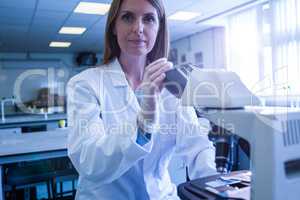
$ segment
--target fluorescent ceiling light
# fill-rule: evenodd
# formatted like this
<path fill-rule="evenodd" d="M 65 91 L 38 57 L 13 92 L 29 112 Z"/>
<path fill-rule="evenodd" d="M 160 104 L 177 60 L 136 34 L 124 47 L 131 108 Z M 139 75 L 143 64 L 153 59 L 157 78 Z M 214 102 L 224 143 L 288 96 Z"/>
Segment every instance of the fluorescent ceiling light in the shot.
<path fill-rule="evenodd" d="M 200 13 L 191 12 L 179 11 L 177 12 L 172 15 L 168 17 L 168 19 L 173 20 L 178 20 L 185 21 L 190 20 L 201 15 Z"/>
<path fill-rule="evenodd" d="M 99 3 L 87 2 L 80 2 L 77 6 L 74 11 L 75 13 L 92 14 L 101 15 L 105 15 L 108 11 L 110 7 L 110 4 Z"/>
<path fill-rule="evenodd" d="M 86 28 L 84 27 L 62 27 L 59 32 L 61 34 L 72 34 L 79 35 L 85 32 L 86 30 Z"/>
<path fill-rule="evenodd" d="M 48 45 L 51 47 L 68 48 L 71 44 L 70 42 L 57 42 L 53 41 Z"/>

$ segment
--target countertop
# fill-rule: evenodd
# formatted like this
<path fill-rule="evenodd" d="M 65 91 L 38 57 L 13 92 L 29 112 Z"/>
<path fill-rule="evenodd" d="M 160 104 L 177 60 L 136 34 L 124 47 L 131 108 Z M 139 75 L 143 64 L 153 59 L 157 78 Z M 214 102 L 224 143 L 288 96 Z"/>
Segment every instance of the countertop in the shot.
<path fill-rule="evenodd" d="M 58 113 L 56 114 L 47 114 L 46 116 L 43 114 L 26 114 L 20 115 L 22 114 L 16 115 L 10 115 L 5 117 L 5 122 L 3 122 L 0 118 L 0 128 L 1 126 L 1 125 L 16 124 L 22 123 L 39 122 L 56 121 L 62 119 L 66 119 L 67 117 L 68 116 L 64 113 Z"/>
<path fill-rule="evenodd" d="M 68 128 L 58 128 L 58 129 L 50 131 L 21 134 L 16 135 L 11 133 L 11 136 L 7 136 L 0 137 L 0 157 L 3 156 L 13 155 L 36 152 L 47 151 L 62 149 L 67 149 L 67 142 Z"/>

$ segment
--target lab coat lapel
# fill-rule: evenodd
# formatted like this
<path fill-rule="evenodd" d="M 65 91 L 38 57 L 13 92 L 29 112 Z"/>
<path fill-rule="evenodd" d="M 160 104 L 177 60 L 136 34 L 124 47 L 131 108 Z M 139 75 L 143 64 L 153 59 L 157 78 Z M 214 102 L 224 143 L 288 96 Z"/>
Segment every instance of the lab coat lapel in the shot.
<path fill-rule="evenodd" d="M 116 90 L 119 90 L 117 94 L 121 95 L 117 98 L 121 98 L 124 102 L 125 107 L 126 105 L 126 110 L 130 111 L 136 114 L 137 114 L 140 109 L 140 107 L 136 97 L 133 90 L 132 89 L 129 85 L 124 73 L 117 59 L 116 59 L 109 65 L 111 66 L 111 70 L 109 74 L 110 74 L 113 86 Z"/>

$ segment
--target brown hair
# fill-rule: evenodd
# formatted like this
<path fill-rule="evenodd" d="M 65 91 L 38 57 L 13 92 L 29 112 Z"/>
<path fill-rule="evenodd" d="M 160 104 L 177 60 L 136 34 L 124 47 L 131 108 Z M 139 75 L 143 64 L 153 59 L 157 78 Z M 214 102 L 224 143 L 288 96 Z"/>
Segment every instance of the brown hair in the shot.
<path fill-rule="evenodd" d="M 158 14 L 159 20 L 159 28 L 154 46 L 147 56 L 148 62 L 152 62 L 160 58 L 168 56 L 169 46 L 169 37 L 167 25 L 167 21 L 165 13 L 164 4 L 163 6 L 162 0 L 147 0 L 156 10 Z M 103 63 L 106 64 L 110 62 L 114 58 L 120 56 L 120 48 L 117 41 L 117 37 L 113 34 L 113 30 L 115 25 L 115 21 L 118 15 L 123 0 L 113 0 L 109 11 L 107 20 L 106 25 L 105 36 L 104 59 Z"/>

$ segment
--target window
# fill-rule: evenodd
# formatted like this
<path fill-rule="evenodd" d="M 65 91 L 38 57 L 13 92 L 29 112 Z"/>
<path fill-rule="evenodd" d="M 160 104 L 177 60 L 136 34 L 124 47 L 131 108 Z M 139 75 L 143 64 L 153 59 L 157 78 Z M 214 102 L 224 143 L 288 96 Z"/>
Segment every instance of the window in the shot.
<path fill-rule="evenodd" d="M 270 0 L 270 3 L 260 4 L 234 14 L 228 17 L 227 34 L 228 69 L 237 72 L 242 80 L 248 87 L 253 92 L 258 95 L 266 96 L 275 95 L 283 96 L 290 95 L 300 95 L 300 4 L 300 0 Z"/>
<path fill-rule="evenodd" d="M 272 42 L 273 52 L 273 70 L 274 76 L 275 90 L 276 94 L 283 95 L 300 95 L 300 83 L 299 79 L 300 75 L 300 12 L 300 2 L 297 0 L 273 0 L 271 4 L 272 8 L 272 23 L 273 27 L 272 31 L 273 38 Z"/>
<path fill-rule="evenodd" d="M 259 48 L 259 34 L 257 24 L 257 18 L 258 12 L 256 7 L 248 9 L 235 14 L 228 17 L 228 21 L 226 30 L 227 44 L 227 66 L 229 70 L 237 73 L 240 77 L 243 82 L 247 85 L 250 90 L 254 89 L 259 81 L 259 54 L 258 56 Z"/>

